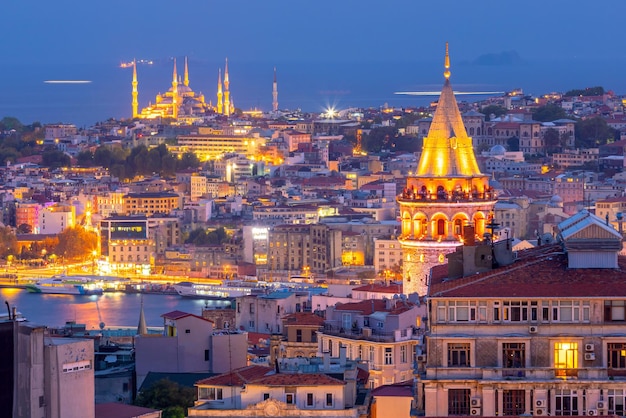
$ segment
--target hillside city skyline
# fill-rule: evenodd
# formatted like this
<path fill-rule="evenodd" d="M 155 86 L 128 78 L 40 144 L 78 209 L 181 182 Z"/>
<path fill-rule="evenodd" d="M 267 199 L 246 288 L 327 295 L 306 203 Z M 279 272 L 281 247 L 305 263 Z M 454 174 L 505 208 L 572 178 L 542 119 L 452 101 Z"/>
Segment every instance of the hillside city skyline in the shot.
<path fill-rule="evenodd" d="M 485 77 L 519 64 L 518 53 L 491 56 L 477 65 L 456 58 L 454 44 L 441 43 L 437 55 L 438 94 L 419 107 L 392 104 L 344 109 L 339 98 L 314 113 L 282 106 L 282 71 L 272 69 L 262 111 L 238 107 L 248 92 L 234 70 L 237 61 L 226 57 L 217 66 L 212 91 L 196 89 L 192 59 L 166 60 L 169 71 L 155 94 L 145 90 L 141 73 L 153 65 L 124 61 L 114 81 L 124 84 L 123 103 L 91 95 L 93 103 L 116 107 L 127 116 L 82 127 L 70 122 L 28 124 L 11 117 L 0 119 L 0 249 L 2 291 L 9 313 L 0 316 L 0 368 L 15 377 L 4 382 L 0 407 L 18 416 L 112 418 L 120 415 L 162 417 L 284 416 L 344 417 L 541 416 L 626 416 L 626 288 L 623 216 L 626 206 L 626 98 L 602 83 L 532 94 L 519 87 L 498 91 L 498 84 L 460 83 L 466 90 L 496 91 L 475 102 L 464 101 L 455 81 L 472 79 L 474 69 Z M 52 323 L 74 307 L 74 320 L 49 328 L 28 321 L 28 311 L 18 311 L 14 300 Z M 67 84 L 68 90 L 98 84 L 86 79 L 48 78 L 47 88 Z M 107 328 L 104 318 L 121 309 L 133 326 Z M 159 309 L 162 326 L 147 327 L 146 310 L 152 320 Z M 197 299 L 190 313 L 179 309 L 187 298 Z M 77 310 L 97 326 L 77 322 Z M 333 90 L 333 94 L 347 99 L 353 93 Z"/>

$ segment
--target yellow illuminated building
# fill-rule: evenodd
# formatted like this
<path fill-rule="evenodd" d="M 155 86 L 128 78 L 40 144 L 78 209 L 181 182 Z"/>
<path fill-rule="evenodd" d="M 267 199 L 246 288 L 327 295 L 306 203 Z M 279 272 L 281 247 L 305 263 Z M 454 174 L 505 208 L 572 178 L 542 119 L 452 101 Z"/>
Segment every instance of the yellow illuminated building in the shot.
<path fill-rule="evenodd" d="M 426 295 L 428 287 L 428 276 L 432 267 L 446 262 L 445 256 L 462 243 L 463 226 L 473 224 L 477 238 L 483 238 L 486 222 L 494 208 L 496 196 L 489 186 L 489 176 L 480 173 L 473 149 L 472 140 L 466 132 L 450 82 L 450 59 L 446 43 L 444 70 L 445 81 L 428 135 L 424 139 L 422 154 L 415 175 L 408 177 L 405 189 L 397 198 L 400 208 L 402 227 L 399 239 L 403 253 L 403 267 L 404 293 Z"/>
<path fill-rule="evenodd" d="M 229 88 L 228 62 L 226 61 L 224 84 L 225 91 L 223 92 L 222 87 L 221 68 L 219 72 L 217 94 L 217 107 L 206 102 L 203 94 L 194 92 L 189 85 L 189 71 L 187 57 L 185 59 L 183 79 L 178 76 L 175 58 L 174 62 L 171 86 L 165 93 L 160 93 L 156 95 L 154 103 L 150 102 L 148 106 L 139 111 L 137 65 L 133 60 L 132 103 L 132 112 L 133 118 L 148 119 L 167 118 L 187 120 L 191 117 L 200 117 L 211 111 L 228 116 L 234 112 L 234 107 Z"/>

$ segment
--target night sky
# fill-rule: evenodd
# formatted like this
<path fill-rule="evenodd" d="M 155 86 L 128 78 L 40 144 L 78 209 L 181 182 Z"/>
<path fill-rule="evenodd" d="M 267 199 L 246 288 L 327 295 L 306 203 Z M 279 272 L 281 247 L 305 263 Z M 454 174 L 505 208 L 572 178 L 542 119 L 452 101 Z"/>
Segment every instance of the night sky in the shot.
<path fill-rule="evenodd" d="M 552 0 L 548 1 L 527 0 L 518 2 L 453 0 L 447 1 L 389 0 L 245 0 L 148 0 L 133 1 L 123 0 L 90 1 L 68 0 L 7 0 L 3 3 L 0 30 L 0 49 L 4 63 L 15 61 L 44 65 L 57 62 L 117 62 L 139 57 L 155 59 L 187 55 L 200 60 L 215 56 L 228 57 L 233 61 L 278 61 L 288 58 L 294 61 L 347 61 L 367 59 L 377 61 L 402 61 L 441 56 L 444 42 L 450 41 L 454 60 L 475 61 L 487 54 L 515 53 L 524 60 L 553 59 L 564 60 L 613 58 L 615 62 L 624 62 L 624 25 L 621 20 L 626 14 L 626 3 L 622 0 L 594 2 Z"/>

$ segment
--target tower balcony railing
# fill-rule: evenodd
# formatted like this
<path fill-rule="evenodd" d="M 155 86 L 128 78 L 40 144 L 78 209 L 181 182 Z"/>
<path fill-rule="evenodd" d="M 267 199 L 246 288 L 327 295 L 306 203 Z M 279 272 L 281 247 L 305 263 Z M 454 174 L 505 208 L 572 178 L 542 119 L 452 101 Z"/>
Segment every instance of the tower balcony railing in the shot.
<path fill-rule="evenodd" d="M 449 202 L 461 202 L 484 201 L 492 201 L 497 199 L 497 194 L 494 190 L 489 190 L 482 193 L 476 192 L 469 193 L 465 192 L 441 192 L 435 193 L 421 192 L 405 189 L 398 199 L 407 201 L 434 202 L 440 203 Z"/>

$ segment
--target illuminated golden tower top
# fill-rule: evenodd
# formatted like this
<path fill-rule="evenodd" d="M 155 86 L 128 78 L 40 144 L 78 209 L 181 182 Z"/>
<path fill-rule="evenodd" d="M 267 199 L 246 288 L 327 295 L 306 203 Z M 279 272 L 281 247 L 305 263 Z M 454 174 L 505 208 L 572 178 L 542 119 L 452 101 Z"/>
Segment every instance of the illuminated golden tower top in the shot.
<path fill-rule="evenodd" d="M 444 66 L 444 73 L 445 81 L 428 134 L 424 140 L 421 158 L 416 173 L 416 177 L 482 177 L 473 151 L 472 140 L 467 134 L 449 79 L 450 75 L 450 61 L 447 42 Z"/>
<path fill-rule="evenodd" d="M 189 80 L 188 65 L 188 61 L 187 57 L 185 57 L 184 70 L 184 80 L 183 82 L 184 86 L 188 87 L 189 85 Z"/>
<path fill-rule="evenodd" d="M 218 71 L 218 77 L 217 98 L 217 112 L 218 114 L 222 114 L 223 110 L 223 95 L 222 86 L 221 67 Z"/>
<path fill-rule="evenodd" d="M 134 118 L 138 117 L 138 90 L 137 69 L 136 60 L 133 60 L 133 69 L 132 92 L 132 117 Z"/>

